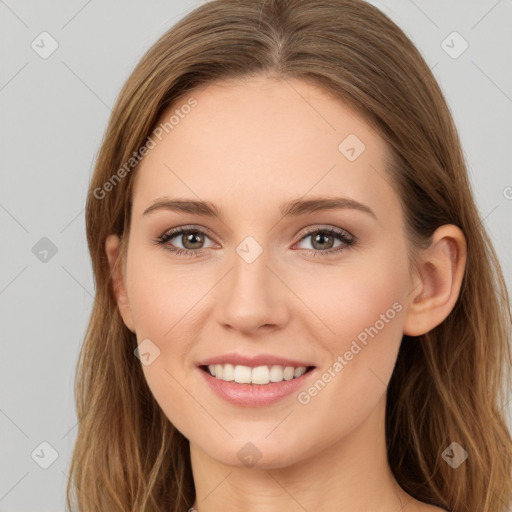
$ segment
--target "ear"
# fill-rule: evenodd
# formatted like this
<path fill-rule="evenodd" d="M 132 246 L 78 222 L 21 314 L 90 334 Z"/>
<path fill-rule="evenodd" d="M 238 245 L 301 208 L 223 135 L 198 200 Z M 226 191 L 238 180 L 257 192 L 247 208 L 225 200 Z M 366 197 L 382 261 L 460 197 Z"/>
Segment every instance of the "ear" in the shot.
<path fill-rule="evenodd" d="M 134 327 L 133 319 L 126 290 L 126 285 L 124 272 L 122 262 L 119 258 L 120 252 L 120 239 L 116 234 L 111 234 L 106 238 L 105 248 L 111 271 L 112 284 L 118 308 L 125 324 L 132 332 L 135 332 Z"/>
<path fill-rule="evenodd" d="M 412 336 L 418 336 L 429 332 L 445 320 L 454 307 L 460 292 L 466 264 L 466 241 L 461 229 L 454 225 L 443 225 L 436 230 L 433 236 L 431 245 L 422 251 L 419 258 L 420 262 L 414 276 L 403 327 L 404 334 Z"/>

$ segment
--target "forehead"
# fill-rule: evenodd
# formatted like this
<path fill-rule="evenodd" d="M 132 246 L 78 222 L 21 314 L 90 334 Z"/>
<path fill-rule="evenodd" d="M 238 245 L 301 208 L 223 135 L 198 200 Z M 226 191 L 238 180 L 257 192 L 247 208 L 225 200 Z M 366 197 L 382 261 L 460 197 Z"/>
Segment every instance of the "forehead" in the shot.
<path fill-rule="evenodd" d="M 144 159 L 135 174 L 134 209 L 142 209 L 151 201 L 165 194 L 200 198 L 225 203 L 227 194 L 231 203 L 240 202 L 246 211 L 260 207 L 263 200 L 268 204 L 310 194 L 344 195 L 360 201 L 390 203 L 383 207 L 391 208 L 397 199 L 387 177 L 385 162 L 388 150 L 383 140 L 365 121 L 341 101 L 317 86 L 299 80 L 259 78 L 219 81 L 192 91 L 178 100 L 162 114 L 151 135 L 155 144 Z"/>

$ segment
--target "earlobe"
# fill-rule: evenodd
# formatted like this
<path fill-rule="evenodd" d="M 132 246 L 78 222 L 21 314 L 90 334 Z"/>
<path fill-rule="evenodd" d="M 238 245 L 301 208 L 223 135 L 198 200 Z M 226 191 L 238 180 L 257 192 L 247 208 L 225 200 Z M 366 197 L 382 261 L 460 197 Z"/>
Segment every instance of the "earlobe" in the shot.
<path fill-rule="evenodd" d="M 454 225 L 443 225 L 436 230 L 432 238 L 432 242 L 428 248 L 424 250 L 420 256 L 420 262 L 408 299 L 408 306 L 403 325 L 404 334 L 411 336 L 417 336 L 427 333 L 445 320 L 453 309 L 459 296 L 466 264 L 466 241 L 461 229 Z"/>
<path fill-rule="evenodd" d="M 118 308 L 125 324 L 132 332 L 135 332 L 133 322 L 130 306 L 126 289 L 126 285 L 122 262 L 120 260 L 120 239 L 116 234 L 112 234 L 107 237 L 105 244 L 105 249 L 108 259 L 111 272 L 111 278 L 112 286 Z"/>

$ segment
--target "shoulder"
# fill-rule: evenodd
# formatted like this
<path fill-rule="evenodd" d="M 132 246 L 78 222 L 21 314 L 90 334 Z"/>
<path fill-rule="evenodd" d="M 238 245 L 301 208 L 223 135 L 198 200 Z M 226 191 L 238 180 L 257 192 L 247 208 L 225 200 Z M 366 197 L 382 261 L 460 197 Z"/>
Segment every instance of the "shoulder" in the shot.
<path fill-rule="evenodd" d="M 407 499 L 406 505 L 404 505 L 403 512 L 451 512 L 447 510 L 434 505 L 429 504 L 418 500 L 412 496 L 406 493 Z"/>
<path fill-rule="evenodd" d="M 448 512 L 447 510 L 431 505 L 421 502 L 419 502 L 418 507 L 418 512 Z"/>

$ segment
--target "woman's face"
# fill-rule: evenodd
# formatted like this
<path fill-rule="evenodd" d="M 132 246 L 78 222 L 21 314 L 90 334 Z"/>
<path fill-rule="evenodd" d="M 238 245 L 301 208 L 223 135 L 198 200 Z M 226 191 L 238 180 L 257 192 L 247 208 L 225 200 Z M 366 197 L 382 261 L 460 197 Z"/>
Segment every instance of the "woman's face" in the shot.
<path fill-rule="evenodd" d="M 384 163 L 387 148 L 381 138 L 359 117 L 321 89 L 301 81 L 257 78 L 242 82 L 222 81 L 197 90 L 173 105 L 160 120 L 172 122 L 152 135 L 153 143 L 135 177 L 125 280 L 128 304 L 123 311 L 123 319 L 136 334 L 141 349 L 144 374 L 157 402 L 172 423 L 198 448 L 222 463 L 247 466 L 250 456 L 262 467 L 281 467 L 303 460 L 338 442 L 350 441 L 360 431 L 381 436 L 385 393 L 397 357 L 411 289 L 406 241 L 399 198 L 392 188 Z M 200 366 L 211 361 L 233 363 L 233 367 L 221 366 L 226 378 L 285 381 L 257 384 L 229 382 L 210 375 Z M 313 370 L 288 381 L 300 366 L 314 366 Z M 183 226 L 192 231 L 187 234 L 170 233 Z M 172 208 L 171 201 L 183 201 L 183 209 Z M 197 202 L 207 202 L 210 208 L 191 206 Z M 272 366 L 291 366 L 294 370 L 281 370 Z"/>

